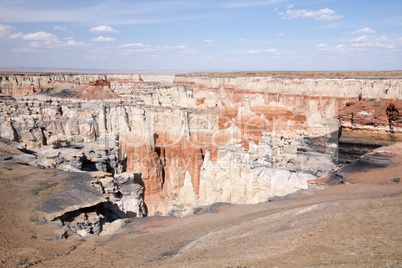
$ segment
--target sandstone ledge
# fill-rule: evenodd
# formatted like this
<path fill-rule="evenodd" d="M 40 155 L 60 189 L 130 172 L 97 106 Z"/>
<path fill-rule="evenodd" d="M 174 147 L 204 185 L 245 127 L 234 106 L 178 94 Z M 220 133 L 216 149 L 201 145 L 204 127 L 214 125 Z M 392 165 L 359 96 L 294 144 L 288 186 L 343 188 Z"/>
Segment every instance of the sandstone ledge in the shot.
<path fill-rule="evenodd" d="M 48 220 L 53 220 L 61 216 L 67 212 L 73 211 L 94 206 L 101 202 L 105 201 L 104 197 L 95 187 L 91 187 L 90 184 L 92 177 L 91 175 L 83 172 L 84 173 L 70 173 L 66 176 L 65 183 L 65 189 L 61 192 L 52 196 L 42 204 L 41 209 L 45 214 L 45 218 Z"/>

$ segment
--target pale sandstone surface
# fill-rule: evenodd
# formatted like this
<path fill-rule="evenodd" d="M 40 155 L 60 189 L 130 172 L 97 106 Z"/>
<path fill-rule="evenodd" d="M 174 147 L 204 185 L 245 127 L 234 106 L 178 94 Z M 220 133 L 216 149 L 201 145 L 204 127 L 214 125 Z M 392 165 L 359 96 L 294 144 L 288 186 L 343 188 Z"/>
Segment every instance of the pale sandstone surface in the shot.
<path fill-rule="evenodd" d="M 150 82 L 167 83 L 173 83 L 175 78 L 175 75 L 171 74 L 172 75 L 165 74 L 167 75 L 159 74 L 141 74 L 141 78 L 142 78 L 144 82 Z"/>

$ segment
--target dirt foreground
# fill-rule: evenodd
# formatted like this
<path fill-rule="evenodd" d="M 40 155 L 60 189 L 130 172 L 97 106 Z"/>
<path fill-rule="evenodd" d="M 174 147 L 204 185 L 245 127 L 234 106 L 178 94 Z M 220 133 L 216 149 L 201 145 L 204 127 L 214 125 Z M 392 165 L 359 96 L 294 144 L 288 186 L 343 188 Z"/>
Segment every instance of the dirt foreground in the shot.
<path fill-rule="evenodd" d="M 376 149 L 389 156 L 393 163 L 386 167 L 347 174 L 348 178 L 358 182 L 354 184 L 339 185 L 300 192 L 289 197 L 256 205 L 226 205 L 216 206 L 216 212 L 180 218 L 164 217 L 135 218 L 127 221 L 121 229 L 112 235 L 81 238 L 60 239 L 62 229 L 54 223 L 43 221 L 40 206 L 50 196 L 65 189 L 64 181 L 68 173 L 55 170 L 40 169 L 16 163 L 14 159 L 7 159 L 16 152 L 0 149 L 0 267 L 402 267 L 402 183 L 395 179 L 402 177 L 402 143 Z"/>

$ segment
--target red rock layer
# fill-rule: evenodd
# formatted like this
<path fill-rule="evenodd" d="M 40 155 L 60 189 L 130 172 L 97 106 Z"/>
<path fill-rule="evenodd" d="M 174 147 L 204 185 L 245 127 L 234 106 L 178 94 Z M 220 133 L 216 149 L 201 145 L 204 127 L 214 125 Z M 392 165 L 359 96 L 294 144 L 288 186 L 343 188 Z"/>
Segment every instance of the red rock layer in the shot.
<path fill-rule="evenodd" d="M 306 115 L 301 111 L 296 114 L 282 105 L 268 105 L 260 104 L 249 107 L 247 102 L 242 105 L 240 100 L 238 105 L 227 106 L 222 103 L 216 107 L 196 113 L 195 111 L 189 112 L 187 121 L 180 126 L 173 122 L 170 126 L 166 121 L 164 128 L 158 128 L 158 122 L 154 123 L 155 129 L 152 141 L 151 137 L 145 146 L 138 148 L 130 148 L 129 144 L 122 143 L 122 152 L 129 156 L 127 168 L 127 172 L 141 173 L 144 189 L 144 200 L 148 207 L 150 215 L 166 213 L 170 202 L 176 199 L 185 179 L 185 171 L 189 171 L 195 192 L 198 196 L 200 184 L 200 172 L 206 150 L 210 151 L 211 162 L 215 163 L 218 156 L 218 149 L 226 146 L 228 142 L 241 141 L 243 147 L 249 149 L 250 137 L 257 145 L 261 139 L 263 132 L 269 132 L 273 131 L 293 133 L 297 130 L 307 129 Z M 313 99 L 302 96 L 289 96 L 289 100 L 284 101 L 301 106 Z M 163 110 L 161 107 L 155 117 L 159 120 L 163 120 Z M 238 92 L 234 97 L 239 100 L 246 97 Z M 175 135 L 171 133 L 182 127 L 181 134 Z M 267 94 L 271 99 L 278 97 Z M 324 104 L 327 100 L 321 100 Z"/>
<path fill-rule="evenodd" d="M 377 140 L 400 141 L 402 140 L 402 100 L 381 100 L 377 101 L 366 101 L 348 102 L 343 109 L 339 110 L 339 119 L 343 129 L 343 136 L 348 136 L 352 138 L 357 138 L 371 140 Z"/>
<path fill-rule="evenodd" d="M 102 79 L 103 80 L 97 80 L 93 82 L 91 82 L 89 86 L 81 88 L 73 97 L 74 98 L 80 99 L 95 100 L 116 99 L 121 98 L 120 96 L 113 91 L 110 87 L 110 82 Z"/>
<path fill-rule="evenodd" d="M 151 208 L 151 215 L 159 210 L 165 212 L 170 202 L 176 198 L 183 184 L 186 170 L 190 172 L 195 192 L 199 194 L 200 176 L 200 171 L 206 150 L 210 150 L 212 163 L 216 161 L 218 150 L 232 140 L 235 142 L 240 140 L 244 148 L 249 149 L 249 143 L 251 138 L 257 145 L 262 138 L 262 132 L 273 132 L 294 133 L 299 130 L 305 130 L 312 133 L 322 122 L 329 121 L 338 115 L 338 111 L 344 108 L 349 102 L 367 102 L 356 96 L 345 97 L 311 96 L 303 94 L 275 93 L 269 92 L 269 88 L 258 90 L 242 89 L 232 85 L 226 85 L 207 88 L 203 85 L 198 85 L 194 82 L 185 83 L 194 87 L 194 94 L 197 100 L 196 104 L 200 107 L 204 105 L 206 98 L 204 93 L 197 97 L 197 93 L 207 90 L 215 94 L 219 100 L 216 106 L 205 112 L 204 117 L 200 116 L 197 120 L 213 124 L 209 127 L 205 127 L 204 131 L 195 131 L 194 126 L 200 127 L 202 122 L 190 121 L 187 131 L 188 133 L 172 143 L 175 138 L 170 136 L 169 131 L 155 132 L 154 145 L 142 153 L 138 150 L 140 159 L 148 157 L 150 153 L 156 152 L 157 158 L 154 153 L 155 162 L 162 167 L 145 181 L 145 201 Z M 311 117 L 316 112 L 317 122 L 308 122 L 307 114 Z M 395 122 L 394 126 L 399 127 L 398 119 L 393 119 Z M 395 109 L 402 110 L 398 104 Z M 381 124 L 386 125 L 386 120 Z M 151 172 L 145 171 L 146 175 Z M 128 171 L 135 171 L 133 168 Z"/>

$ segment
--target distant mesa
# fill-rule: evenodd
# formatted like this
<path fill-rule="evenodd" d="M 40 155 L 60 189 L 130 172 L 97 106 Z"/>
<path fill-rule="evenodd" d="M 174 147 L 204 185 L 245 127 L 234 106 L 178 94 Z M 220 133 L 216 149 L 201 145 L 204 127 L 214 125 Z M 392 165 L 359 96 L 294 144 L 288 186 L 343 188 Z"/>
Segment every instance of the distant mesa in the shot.
<path fill-rule="evenodd" d="M 115 98 L 122 98 L 110 88 L 110 81 L 103 79 L 98 79 L 98 80 L 90 82 L 87 84 L 78 84 L 73 82 L 61 81 L 54 81 L 45 86 L 42 87 L 39 92 L 34 95 L 36 96 L 41 96 L 61 98 L 70 98 L 92 100 L 117 99 Z"/>
<path fill-rule="evenodd" d="M 72 97 L 75 98 L 80 99 L 95 100 L 116 99 L 122 98 L 120 96 L 111 89 L 109 81 L 102 79 L 100 79 L 89 83 L 91 84 L 90 85 L 82 88 Z"/>
<path fill-rule="evenodd" d="M 110 87 L 110 82 L 108 80 L 102 79 L 101 79 L 91 82 L 90 83 L 91 86 L 103 86 Z"/>

